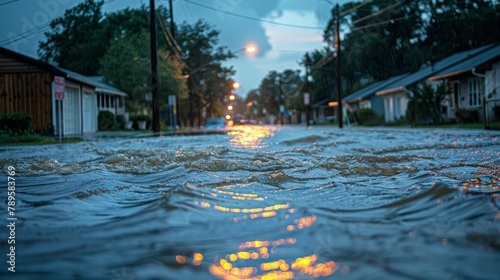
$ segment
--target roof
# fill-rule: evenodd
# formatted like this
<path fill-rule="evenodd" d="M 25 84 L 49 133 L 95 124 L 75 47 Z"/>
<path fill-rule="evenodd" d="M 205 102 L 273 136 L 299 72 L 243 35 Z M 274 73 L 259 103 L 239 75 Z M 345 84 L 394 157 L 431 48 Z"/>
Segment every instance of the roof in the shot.
<path fill-rule="evenodd" d="M 90 77 L 59 67 L 57 67 L 66 73 L 67 75 L 67 79 L 70 79 L 78 82 L 95 88 L 95 92 L 99 92 L 122 96 L 126 96 L 128 95 L 124 92 L 109 85 L 102 82 L 102 77 Z"/>
<path fill-rule="evenodd" d="M 426 79 L 438 73 L 446 70 L 462 62 L 467 59 L 474 57 L 474 59 L 477 55 L 496 47 L 496 44 L 491 44 L 489 45 L 458 53 L 455 54 L 441 60 L 430 66 L 427 66 L 413 73 L 409 74 L 402 79 L 398 80 L 383 87 L 378 90 L 377 94 L 381 94 L 394 92 L 404 90 L 410 87 L 417 85 L 421 81 Z"/>
<path fill-rule="evenodd" d="M 61 70 L 54 66 L 50 64 L 34 58 L 14 51 L 0 46 L 0 54 L 4 54 L 17 60 L 22 61 L 31 65 L 35 66 L 35 68 L 32 68 L 28 71 L 33 72 L 40 71 L 40 69 L 47 71 L 60 76 L 66 76 Z M 3 64 L 1 68 L 3 73 L 19 73 L 19 68 L 13 61 L 9 61 L 6 59 L 2 59 Z"/>
<path fill-rule="evenodd" d="M 35 68 L 32 68 L 28 71 L 41 71 L 38 69 L 43 69 L 54 74 L 54 75 L 61 76 L 66 78 L 89 86 L 95 88 L 95 92 L 101 92 L 115 95 L 124 96 L 128 95 L 122 91 L 104 83 L 99 77 L 88 77 L 83 75 L 51 64 L 31 57 L 24 54 L 19 53 L 0 46 L 0 54 L 5 54 L 18 60 L 29 64 L 35 66 Z M 5 59 L 3 67 L 5 71 L 3 72 L 18 72 L 21 70 L 15 68 L 15 65 L 14 65 Z M 11 68 L 10 64 L 13 65 Z"/>
<path fill-rule="evenodd" d="M 315 108 L 317 107 L 328 106 L 328 104 L 330 100 L 329 98 L 325 99 L 324 99 L 310 106 Z"/>
<path fill-rule="evenodd" d="M 356 102 L 364 99 L 378 91 L 385 86 L 401 79 L 407 75 L 408 74 L 402 74 L 404 75 L 395 76 L 390 78 L 386 80 L 378 81 L 350 95 L 343 98 L 344 102 Z"/>
<path fill-rule="evenodd" d="M 441 71 L 433 74 L 434 75 L 428 79 L 431 81 L 438 80 L 448 78 L 448 77 L 457 75 L 471 71 L 475 68 L 487 62 L 500 57 L 500 44 L 497 44 L 492 47 L 472 57 L 470 57 L 463 61 L 451 67 Z"/>

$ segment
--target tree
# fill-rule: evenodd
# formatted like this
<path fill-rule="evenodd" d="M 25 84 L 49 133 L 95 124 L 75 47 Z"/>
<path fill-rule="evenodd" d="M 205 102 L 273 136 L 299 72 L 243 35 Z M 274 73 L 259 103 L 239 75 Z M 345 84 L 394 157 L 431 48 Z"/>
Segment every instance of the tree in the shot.
<path fill-rule="evenodd" d="M 104 81 L 107 82 L 129 94 L 126 100 L 127 109 L 133 113 L 137 113 L 145 109 L 150 108 L 150 101 L 146 98 L 151 92 L 150 63 L 149 34 L 145 29 L 139 34 L 133 34 L 119 38 L 115 38 L 115 42 L 111 45 L 108 51 L 102 59 L 100 65 L 101 67 L 99 73 L 104 77 Z M 160 90 L 160 106 L 166 105 L 168 99 L 168 95 L 175 95 L 181 99 L 186 97 L 187 89 L 186 81 L 182 76 L 182 68 L 178 60 L 166 50 L 158 50 L 158 66 Z"/>
<path fill-rule="evenodd" d="M 66 68 L 85 75 L 96 75 L 98 71 L 99 61 L 107 50 L 101 45 L 106 44 L 108 40 L 103 40 L 102 36 L 100 23 L 102 19 L 101 9 L 104 2 L 101 0 L 88 0 L 79 4 L 73 8 L 65 11 L 64 15 L 53 20 L 50 24 L 51 32 L 45 32 L 46 40 L 39 43 L 38 55 L 45 61 L 55 63 L 64 68 Z"/>
<path fill-rule="evenodd" d="M 453 0 L 443 0 L 441 1 L 431 1 L 430 6 L 430 19 L 428 23 L 425 27 L 425 39 L 422 44 L 422 47 L 432 50 L 433 56 L 431 61 L 436 61 L 452 54 L 458 52 L 478 47 L 492 43 L 500 42 L 500 8 L 498 1 L 478 0 L 465 1 Z"/>
<path fill-rule="evenodd" d="M 189 98 L 182 103 L 182 112 L 189 112 L 182 117 L 190 120 L 190 126 L 194 126 L 196 118 L 200 124 L 203 110 L 210 116 L 217 116 L 222 110 L 221 105 L 224 97 L 228 95 L 233 81 L 230 77 L 235 71 L 231 68 L 222 67 L 221 62 L 230 58 L 236 57 L 235 55 L 225 47 L 216 47 L 219 42 L 219 35 L 220 31 L 216 30 L 213 26 L 203 20 L 199 20 L 195 24 L 191 25 L 186 23 L 180 24 L 177 33 L 176 40 L 180 46 L 179 55 L 184 61 L 187 66 L 185 73 L 188 78 Z"/>

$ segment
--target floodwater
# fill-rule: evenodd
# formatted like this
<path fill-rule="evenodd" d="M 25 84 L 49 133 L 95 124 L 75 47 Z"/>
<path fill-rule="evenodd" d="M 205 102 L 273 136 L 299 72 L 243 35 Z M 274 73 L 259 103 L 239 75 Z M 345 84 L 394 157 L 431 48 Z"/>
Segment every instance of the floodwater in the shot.
<path fill-rule="evenodd" d="M 500 269 L 500 133 L 492 131 L 378 128 L 290 127 L 246 126 L 237 131 L 220 135 L 130 138 L 103 138 L 73 144 L 0 148 L 0 166 L 3 171 L 1 215 L 2 225 L 0 278 L 5 279 L 499 279 Z M 8 271 L 7 196 L 5 189 L 9 165 L 15 168 L 15 271 Z"/>

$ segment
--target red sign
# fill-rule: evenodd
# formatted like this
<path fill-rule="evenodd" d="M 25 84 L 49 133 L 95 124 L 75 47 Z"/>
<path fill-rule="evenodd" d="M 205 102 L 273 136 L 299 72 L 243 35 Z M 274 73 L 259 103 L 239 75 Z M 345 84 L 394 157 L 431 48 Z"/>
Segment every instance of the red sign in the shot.
<path fill-rule="evenodd" d="M 56 76 L 54 78 L 54 87 L 55 99 L 58 100 L 64 100 L 65 85 L 65 81 L 64 77 Z"/>

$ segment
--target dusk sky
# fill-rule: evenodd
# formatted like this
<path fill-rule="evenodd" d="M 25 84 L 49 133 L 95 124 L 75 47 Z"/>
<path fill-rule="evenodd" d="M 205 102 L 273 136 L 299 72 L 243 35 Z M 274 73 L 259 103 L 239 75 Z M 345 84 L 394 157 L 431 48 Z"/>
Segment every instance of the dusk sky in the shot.
<path fill-rule="evenodd" d="M 231 50 L 237 50 L 251 43 L 258 45 L 259 51 L 256 55 L 248 55 L 240 52 L 238 57 L 223 64 L 227 66 L 233 66 L 237 73 L 233 78 L 242 85 L 237 93 L 245 97 L 249 90 L 257 88 L 268 72 L 274 70 L 281 71 L 285 69 L 302 69 L 298 63 L 306 51 L 311 51 L 321 48 L 325 45 L 322 39 L 323 30 L 331 15 L 331 8 L 338 2 L 322 0 L 173 0 L 174 21 L 178 23 L 184 22 L 193 23 L 200 19 L 204 19 L 220 31 L 219 46 L 226 46 Z M 45 39 L 44 32 L 49 31 L 49 24 L 51 20 L 63 14 L 65 9 L 71 8 L 81 1 L 59 0 L 0 0 L 0 46 L 37 58 L 38 41 Z M 129 7 L 133 8 L 138 7 L 142 4 L 149 5 L 149 0 L 107 0 L 103 7 L 104 13 Z M 168 0 L 156 1 L 156 6 L 165 5 L 168 9 Z"/>

